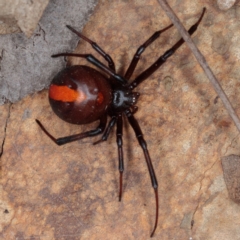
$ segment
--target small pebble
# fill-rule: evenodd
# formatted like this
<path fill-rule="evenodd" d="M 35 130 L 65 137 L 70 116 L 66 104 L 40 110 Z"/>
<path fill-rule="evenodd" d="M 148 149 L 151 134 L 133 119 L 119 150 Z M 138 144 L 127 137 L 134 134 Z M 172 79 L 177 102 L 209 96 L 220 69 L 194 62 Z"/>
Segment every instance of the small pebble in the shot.
<path fill-rule="evenodd" d="M 217 2 L 219 9 L 223 10 L 227 10 L 229 9 L 235 4 L 236 0 L 217 0 Z"/>
<path fill-rule="evenodd" d="M 228 190 L 229 196 L 233 201 L 239 204 L 240 204 L 240 156 L 236 155 L 231 155 L 227 156 L 221 158 L 222 162 L 223 172 L 224 179 Z"/>

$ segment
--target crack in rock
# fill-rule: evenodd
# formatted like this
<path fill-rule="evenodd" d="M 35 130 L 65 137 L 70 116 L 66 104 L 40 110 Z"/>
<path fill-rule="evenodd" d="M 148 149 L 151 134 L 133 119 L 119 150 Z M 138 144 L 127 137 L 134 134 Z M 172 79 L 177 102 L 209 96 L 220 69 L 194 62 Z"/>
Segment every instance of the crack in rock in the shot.
<path fill-rule="evenodd" d="M 10 112 L 11 106 L 12 105 L 10 102 L 8 109 L 8 113 L 4 126 L 4 130 L 3 139 L 1 144 L 0 153 L 0 159 L 3 154 L 4 149 L 4 145 L 6 137 L 6 134 L 8 122 L 10 117 L 10 114 L 11 110 Z"/>

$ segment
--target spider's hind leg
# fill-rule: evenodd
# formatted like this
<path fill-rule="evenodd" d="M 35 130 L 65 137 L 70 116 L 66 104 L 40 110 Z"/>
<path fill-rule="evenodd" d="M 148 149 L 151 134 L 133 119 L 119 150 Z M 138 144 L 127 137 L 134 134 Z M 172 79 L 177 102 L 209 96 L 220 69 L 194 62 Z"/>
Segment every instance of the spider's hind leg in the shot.
<path fill-rule="evenodd" d="M 122 195 L 122 180 L 124 168 L 123 153 L 122 144 L 123 146 L 122 135 L 123 122 L 122 119 L 122 113 L 119 113 L 117 116 L 113 115 L 105 131 L 100 140 L 99 140 L 93 143 L 96 144 L 98 144 L 104 141 L 106 141 L 111 131 L 116 123 L 117 123 L 116 139 L 118 148 L 118 152 L 119 168 L 119 201 L 121 201 Z"/>
<path fill-rule="evenodd" d="M 97 128 L 93 130 L 88 131 L 78 134 L 73 135 L 60 138 L 57 139 L 52 136 L 45 128 L 40 121 L 36 119 L 37 124 L 38 124 L 45 134 L 54 142 L 58 145 L 61 145 L 75 141 L 88 137 L 92 137 L 102 133 L 104 130 L 106 126 L 107 120 L 107 115 L 105 114 L 100 120 L 100 122 Z"/>
<path fill-rule="evenodd" d="M 116 116 L 112 116 L 110 122 L 109 121 L 108 125 L 105 130 L 103 135 L 102 135 L 101 139 L 93 143 L 95 145 L 107 140 L 108 137 L 110 133 L 117 121 L 117 117 Z"/>

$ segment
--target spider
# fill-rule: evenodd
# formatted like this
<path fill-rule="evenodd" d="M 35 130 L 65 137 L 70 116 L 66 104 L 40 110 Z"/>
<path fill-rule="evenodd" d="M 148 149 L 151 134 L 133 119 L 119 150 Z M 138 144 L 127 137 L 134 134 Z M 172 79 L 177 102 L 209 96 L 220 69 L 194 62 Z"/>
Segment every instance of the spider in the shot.
<path fill-rule="evenodd" d="M 98 71 L 90 67 L 81 65 L 74 65 L 66 68 L 59 72 L 52 80 L 49 90 L 49 100 L 52 108 L 56 115 L 65 121 L 74 124 L 87 124 L 99 120 L 99 124 L 96 129 L 77 134 L 56 139 L 46 130 L 39 120 L 35 119 L 37 123 L 46 135 L 58 145 L 62 145 L 88 137 L 92 137 L 102 133 L 102 138 L 94 143 L 95 144 L 106 141 L 115 124 L 116 126 L 116 135 L 118 151 L 119 171 L 119 201 L 121 201 L 122 195 L 122 182 L 124 167 L 122 141 L 123 116 L 124 114 L 134 131 L 137 139 L 143 151 L 155 196 L 155 221 L 151 235 L 152 238 L 158 225 L 159 200 L 158 199 L 158 184 L 156 176 L 148 150 L 146 142 L 139 124 L 134 115 L 139 108 L 136 106 L 140 93 L 132 91 L 150 76 L 171 56 L 175 53 L 175 51 L 185 42 L 182 38 L 178 41 L 149 67 L 135 78 L 133 81 L 129 82 L 130 79 L 144 50 L 164 32 L 173 26 L 172 24 L 161 30 L 157 31 L 138 48 L 124 76 L 117 74 L 115 70 L 115 65 L 112 59 L 99 45 L 88 38 L 67 24 L 67 28 L 69 29 L 91 45 L 94 50 L 104 57 L 108 64 L 108 67 L 102 63 L 96 58 L 90 54 L 59 53 L 51 57 L 70 56 L 84 58 L 110 77 L 107 77 Z M 202 19 L 206 9 L 204 7 L 202 13 L 199 19 L 188 31 L 191 36 L 195 32 Z M 110 120 L 107 124 L 107 116 L 110 116 Z"/>

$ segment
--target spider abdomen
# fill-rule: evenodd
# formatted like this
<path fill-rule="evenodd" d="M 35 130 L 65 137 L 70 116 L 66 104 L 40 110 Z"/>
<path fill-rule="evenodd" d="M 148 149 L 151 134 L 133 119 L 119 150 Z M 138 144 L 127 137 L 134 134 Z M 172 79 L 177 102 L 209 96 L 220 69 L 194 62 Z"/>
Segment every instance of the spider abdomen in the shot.
<path fill-rule="evenodd" d="M 112 91 L 110 86 L 106 77 L 94 69 L 86 66 L 75 65 L 64 69 L 55 76 L 52 81 L 49 90 L 49 98 L 50 104 L 55 114 L 63 120 L 75 124 L 84 124 L 92 122 L 98 120 L 106 111 L 108 107 L 111 102 L 112 96 Z"/>

